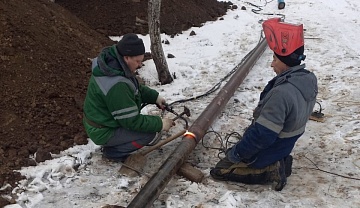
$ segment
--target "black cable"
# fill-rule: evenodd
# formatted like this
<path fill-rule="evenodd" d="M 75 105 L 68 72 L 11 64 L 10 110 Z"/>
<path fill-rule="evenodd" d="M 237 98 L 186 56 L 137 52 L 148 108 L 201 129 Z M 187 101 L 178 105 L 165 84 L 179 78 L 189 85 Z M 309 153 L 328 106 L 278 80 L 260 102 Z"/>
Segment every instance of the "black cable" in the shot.
<path fill-rule="evenodd" d="M 222 82 L 229 78 L 233 73 L 235 73 L 242 64 L 254 50 L 253 48 L 250 52 L 249 51 L 237 66 L 236 66 L 208 91 L 204 93 L 197 96 L 186 99 L 183 99 L 177 100 L 167 105 L 170 107 L 173 105 L 182 103 L 194 100 L 199 99 L 203 97 L 207 96 L 218 90 L 221 86 Z M 283 20 L 285 19 L 285 15 L 281 14 L 269 13 L 260 13 L 258 12 L 262 10 L 262 8 L 260 8 L 275 0 L 270 0 L 272 1 L 265 1 L 265 4 L 262 6 L 259 6 L 254 4 L 250 2 L 244 2 L 259 9 L 253 9 L 252 11 L 257 14 L 270 15 L 277 15 L 282 16 Z M 264 39 L 263 32 L 262 30 L 259 41 L 260 43 L 263 37 Z M 147 103 L 144 103 L 141 107 L 141 109 L 147 105 Z"/>
<path fill-rule="evenodd" d="M 220 88 L 221 85 L 223 81 L 224 81 L 232 75 L 242 64 L 254 50 L 253 48 L 250 52 L 249 51 L 237 66 L 236 66 L 217 83 L 209 90 L 206 92 L 200 95 L 190 98 L 177 100 L 169 104 L 169 106 L 186 102 L 202 98 L 211 94 Z M 260 8 L 275 0 L 270 0 L 272 1 L 265 1 L 265 3 L 263 6 L 259 6 L 254 4 L 250 2 L 244 2 L 246 3 L 259 9 L 261 9 L 259 11 L 263 10 Z M 260 14 L 269 15 L 277 15 L 281 16 L 283 20 L 285 19 L 285 15 L 281 14 L 269 13 L 262 13 Z M 259 41 L 260 43 L 263 38 L 264 38 L 263 31 L 261 31 Z M 259 14 L 261 13 L 257 13 L 257 10 L 254 11 L 254 13 Z"/>
<path fill-rule="evenodd" d="M 239 139 L 238 140 L 239 142 L 242 138 L 242 136 L 237 132 L 231 132 L 231 133 L 226 135 L 225 139 L 226 143 L 225 141 L 225 147 L 226 149 L 230 148 L 227 146 L 230 144 L 232 144 L 232 146 L 238 142 L 234 143 L 229 141 L 230 137 L 236 135 L 235 137 Z"/>
<path fill-rule="evenodd" d="M 262 7 L 264 7 L 269 3 L 275 0 L 270 0 L 272 1 L 265 1 L 265 4 L 262 6 L 257 5 L 250 2 L 244 2 L 247 4 L 256 8 L 250 10 L 255 14 L 268 15 L 281 16 L 281 19 L 284 20 L 285 20 L 285 16 L 284 14 L 274 13 L 261 13 L 259 12 L 263 10 Z"/>
<path fill-rule="evenodd" d="M 255 48 L 248 52 L 238 65 L 236 66 L 227 74 L 217 83 L 209 90 L 206 92 L 200 95 L 186 99 L 181 99 L 173 102 L 168 105 L 170 106 L 186 102 L 202 98 L 211 94 L 220 88 L 222 82 L 229 78 L 230 76 L 236 72 L 243 63 L 249 56 L 254 50 Z M 261 34 L 259 42 L 261 42 L 261 41 L 263 37 Z M 262 32 L 261 33 L 262 35 Z"/>
<path fill-rule="evenodd" d="M 183 99 L 177 100 L 167 105 L 170 107 L 173 105 L 182 103 L 194 100 L 199 99 L 203 97 L 207 96 L 218 90 L 221 86 L 222 82 L 229 78 L 232 74 L 236 72 L 242 64 L 249 56 L 254 50 L 255 48 L 248 52 L 238 65 L 236 66 L 227 74 L 217 83 L 210 89 L 206 92 L 197 96 L 186 99 Z M 270 1 L 266 1 L 264 6 L 258 6 L 254 4 L 249 2 L 244 2 L 259 9 L 260 12 L 262 10 L 261 7 L 268 5 L 266 4 L 272 2 L 273 0 Z M 261 31 L 259 41 L 260 43 L 263 38 L 264 38 L 263 33 L 263 31 Z M 285 15 L 279 14 L 272 14 L 268 13 L 267 15 L 278 15 L 283 16 L 284 20 L 285 19 Z M 147 105 L 147 103 L 146 103 L 141 106 L 141 109 Z M 254 13 L 258 14 L 255 9 Z"/>
<path fill-rule="evenodd" d="M 223 159 L 219 156 L 223 153 L 225 156 L 226 151 L 229 147 L 229 143 L 232 146 L 237 143 L 231 142 L 230 143 L 229 138 L 235 135 L 236 135 L 235 138 L 236 136 L 239 140 L 239 142 L 242 138 L 242 136 L 237 132 L 232 132 L 228 134 L 226 134 L 224 140 L 222 137 L 219 133 L 213 130 L 206 132 L 204 136 L 207 134 L 212 133 L 213 133 L 216 135 L 216 139 L 218 139 L 220 143 L 220 147 L 216 147 L 206 146 L 204 143 L 204 139 L 201 140 L 202 143 L 201 143 L 203 147 L 210 149 L 214 149 L 219 151 L 218 154 L 218 158 L 221 159 Z"/>
<path fill-rule="evenodd" d="M 308 169 L 316 170 L 330 174 L 341 177 L 354 180 L 360 180 L 360 178 L 356 178 L 348 176 L 343 175 L 336 173 L 328 171 L 321 169 L 310 159 L 306 156 L 303 156 L 312 163 L 315 167 L 316 168 L 304 167 Z"/>

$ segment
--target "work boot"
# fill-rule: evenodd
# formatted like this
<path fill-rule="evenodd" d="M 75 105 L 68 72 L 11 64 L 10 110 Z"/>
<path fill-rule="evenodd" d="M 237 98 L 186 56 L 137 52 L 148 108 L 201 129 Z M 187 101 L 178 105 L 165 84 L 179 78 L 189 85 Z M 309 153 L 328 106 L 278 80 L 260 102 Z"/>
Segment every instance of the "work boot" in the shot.
<path fill-rule="evenodd" d="M 210 174 L 214 179 L 226 181 L 227 179 L 228 181 L 227 176 L 229 174 L 225 173 L 226 171 L 230 172 L 229 168 L 233 165 L 235 164 L 231 162 L 225 157 L 226 158 L 221 159 L 215 166 L 215 168 L 210 171 Z"/>
<path fill-rule="evenodd" d="M 234 168 L 232 169 L 228 172 L 223 169 L 215 168 L 210 171 L 210 175 L 215 179 L 217 180 L 238 182 L 246 184 L 264 184 L 271 181 L 269 181 L 270 175 L 269 177 L 269 172 L 264 171 L 264 172 L 256 174 L 257 173 L 249 174 L 242 174 L 240 173 L 242 168 Z"/>
<path fill-rule="evenodd" d="M 230 161 L 225 157 L 226 158 L 221 159 L 215 166 L 215 168 L 220 168 L 227 169 L 231 167 L 231 166 L 235 164 Z"/>
<path fill-rule="evenodd" d="M 119 163 L 123 163 L 129 156 L 128 154 L 127 156 L 112 158 L 114 157 L 106 157 L 103 153 L 102 158 L 103 160 L 111 162 Z"/>
<path fill-rule="evenodd" d="M 275 189 L 277 191 L 281 191 L 285 186 L 287 182 L 287 179 L 285 171 L 285 164 L 284 159 L 281 159 L 281 160 L 277 162 L 278 166 L 278 167 L 273 173 L 273 181 L 277 182 L 277 186 L 276 184 Z"/>
<path fill-rule="evenodd" d="M 127 158 L 128 156 L 129 158 L 130 153 L 120 153 L 122 154 L 112 151 L 114 150 L 110 147 L 103 147 L 102 150 L 102 159 L 107 160 L 111 162 L 119 162 L 123 163 Z"/>
<path fill-rule="evenodd" d="M 227 175 L 226 173 L 224 174 L 221 170 L 223 169 L 219 168 L 214 168 L 210 170 L 210 174 L 212 177 L 213 178 L 217 180 L 227 181 L 228 179 L 227 180 Z"/>
<path fill-rule="evenodd" d="M 292 167 L 293 157 L 290 155 L 288 156 L 283 159 L 284 163 L 285 176 L 288 177 L 292 174 Z M 273 175 L 274 181 L 276 178 L 276 180 L 280 177 L 277 175 L 275 175 L 279 173 L 277 172 Z M 280 168 L 280 164 L 279 162 L 279 166 Z"/>
<path fill-rule="evenodd" d="M 284 158 L 285 168 L 285 173 L 286 177 L 289 177 L 291 175 L 292 171 L 292 167 L 293 157 L 290 155 Z"/>
<path fill-rule="evenodd" d="M 290 155 L 277 162 L 278 168 L 272 172 L 271 177 L 271 181 L 277 182 L 277 186 L 276 184 L 275 189 L 277 191 L 280 191 L 286 186 L 287 182 L 287 177 L 289 177 L 291 175 L 292 171 L 292 163 L 293 159 L 291 155 Z"/>
<path fill-rule="evenodd" d="M 224 158 L 217 163 L 215 167 L 210 171 L 210 175 L 216 180 L 229 181 L 240 182 L 246 184 L 264 184 L 271 181 L 271 173 L 278 167 L 273 165 L 272 165 L 262 169 L 256 169 L 248 167 L 245 163 L 241 163 L 235 164 L 229 161 L 228 159 Z"/>

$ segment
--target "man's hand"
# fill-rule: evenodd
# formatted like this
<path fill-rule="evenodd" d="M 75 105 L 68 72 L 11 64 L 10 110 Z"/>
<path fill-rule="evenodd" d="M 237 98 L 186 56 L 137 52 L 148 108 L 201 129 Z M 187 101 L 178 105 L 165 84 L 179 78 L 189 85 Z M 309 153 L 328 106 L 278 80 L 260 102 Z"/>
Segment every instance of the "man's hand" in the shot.
<path fill-rule="evenodd" d="M 162 96 L 158 95 L 156 102 L 156 104 L 159 108 L 163 110 L 165 107 L 166 102 L 164 98 Z"/>
<path fill-rule="evenodd" d="M 172 119 L 164 118 L 162 120 L 162 126 L 163 124 L 162 131 L 169 131 L 170 128 L 175 125 L 175 123 Z"/>

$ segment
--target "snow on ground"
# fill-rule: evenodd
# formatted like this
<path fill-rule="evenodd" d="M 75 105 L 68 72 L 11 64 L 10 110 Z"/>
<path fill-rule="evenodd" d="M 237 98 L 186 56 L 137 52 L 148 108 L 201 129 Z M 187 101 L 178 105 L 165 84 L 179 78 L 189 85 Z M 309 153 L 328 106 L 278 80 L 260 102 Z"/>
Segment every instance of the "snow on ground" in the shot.
<path fill-rule="evenodd" d="M 264 6 L 260 13 L 280 13 L 286 16 L 285 21 L 296 24 L 303 23 L 305 31 L 305 49 L 307 69 L 312 71 L 318 76 L 319 90 L 318 100 L 326 117 L 324 122 L 309 121 L 306 132 L 298 142 L 293 152 L 294 159 L 293 174 L 289 177 L 287 186 L 280 192 L 273 191 L 273 184 L 265 185 L 246 185 L 238 183 L 214 181 L 209 175 L 210 170 L 218 161 L 218 150 L 206 147 L 220 147 L 219 138 L 213 133 L 206 134 L 203 140 L 205 144 L 199 143 L 187 160 L 193 164 L 206 175 L 202 183 L 194 183 L 175 175 L 154 203 L 154 207 L 329 207 L 360 207 L 360 137 L 359 133 L 360 125 L 360 80 L 359 76 L 360 54 L 360 44 L 356 37 L 360 34 L 360 3 L 355 0 L 286 0 L 285 10 L 278 10 L 276 1 L 268 2 L 256 0 L 250 3 Z M 253 13 L 249 4 L 241 0 L 233 0 L 239 7 L 246 6 L 246 10 L 231 10 L 221 20 L 206 23 L 202 28 L 193 28 L 173 38 L 162 34 L 162 40 L 168 40 L 171 44 L 162 44 L 166 56 L 169 52 L 176 57 L 167 61 L 171 72 L 177 76 L 173 83 L 164 86 L 158 85 L 156 69 L 152 61 L 146 61 L 140 73 L 148 85 L 158 90 L 170 102 L 199 95 L 205 92 L 217 83 L 240 62 L 245 55 L 258 44 L 261 31 L 259 21 L 275 16 Z M 17 204 L 7 206 L 6 208 L 21 207 L 33 208 L 64 207 L 101 207 L 107 204 L 123 206 L 127 206 L 148 180 L 148 176 L 130 178 L 117 174 L 121 164 L 106 162 L 101 159 L 100 147 L 89 141 L 88 145 L 76 146 L 65 151 L 58 155 L 54 155 L 55 159 L 41 163 L 34 167 L 26 167 L 19 171 L 28 179 L 20 182 L 14 193 L 18 195 Z M 241 134 L 250 122 L 252 111 L 264 86 L 275 75 L 270 66 L 272 54 L 268 48 L 263 54 L 210 129 L 220 134 L 223 140 L 227 134 L 235 131 Z M 148 175 L 154 174 L 180 141 L 179 139 L 150 154 L 144 172 Z M 191 111 L 190 124 L 195 120 L 215 96 L 216 92 L 207 97 L 175 106 L 174 110 L 180 112 L 185 104 Z M 157 114 L 161 113 L 153 106 L 147 106 L 142 113 Z M 185 126 L 179 120 L 177 124 L 169 134 L 179 132 Z M 149 52 L 149 36 L 142 36 Z M 192 30 L 196 32 L 196 36 L 188 36 Z M 173 117 L 169 113 L 164 116 Z M 314 110 L 319 110 L 318 104 Z M 112 39 L 118 40 L 119 36 Z"/>

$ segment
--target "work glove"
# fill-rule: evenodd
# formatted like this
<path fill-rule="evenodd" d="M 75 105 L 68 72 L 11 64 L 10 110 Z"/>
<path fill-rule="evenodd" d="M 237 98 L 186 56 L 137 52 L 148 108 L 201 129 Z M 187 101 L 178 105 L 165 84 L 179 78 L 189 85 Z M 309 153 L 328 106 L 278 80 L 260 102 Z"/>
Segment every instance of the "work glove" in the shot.
<path fill-rule="evenodd" d="M 226 157 L 230 162 L 235 163 L 239 163 L 243 160 L 242 159 L 236 151 L 236 147 L 235 149 L 236 146 L 232 146 L 234 147 L 227 149 L 225 153 L 226 155 Z"/>
<path fill-rule="evenodd" d="M 170 128 L 175 125 L 175 123 L 172 119 L 164 118 L 162 120 L 162 131 L 169 131 Z"/>
<path fill-rule="evenodd" d="M 165 99 L 160 95 L 159 94 L 156 100 L 156 104 L 158 107 L 158 108 L 162 109 L 166 108 L 165 107 L 166 102 Z"/>

